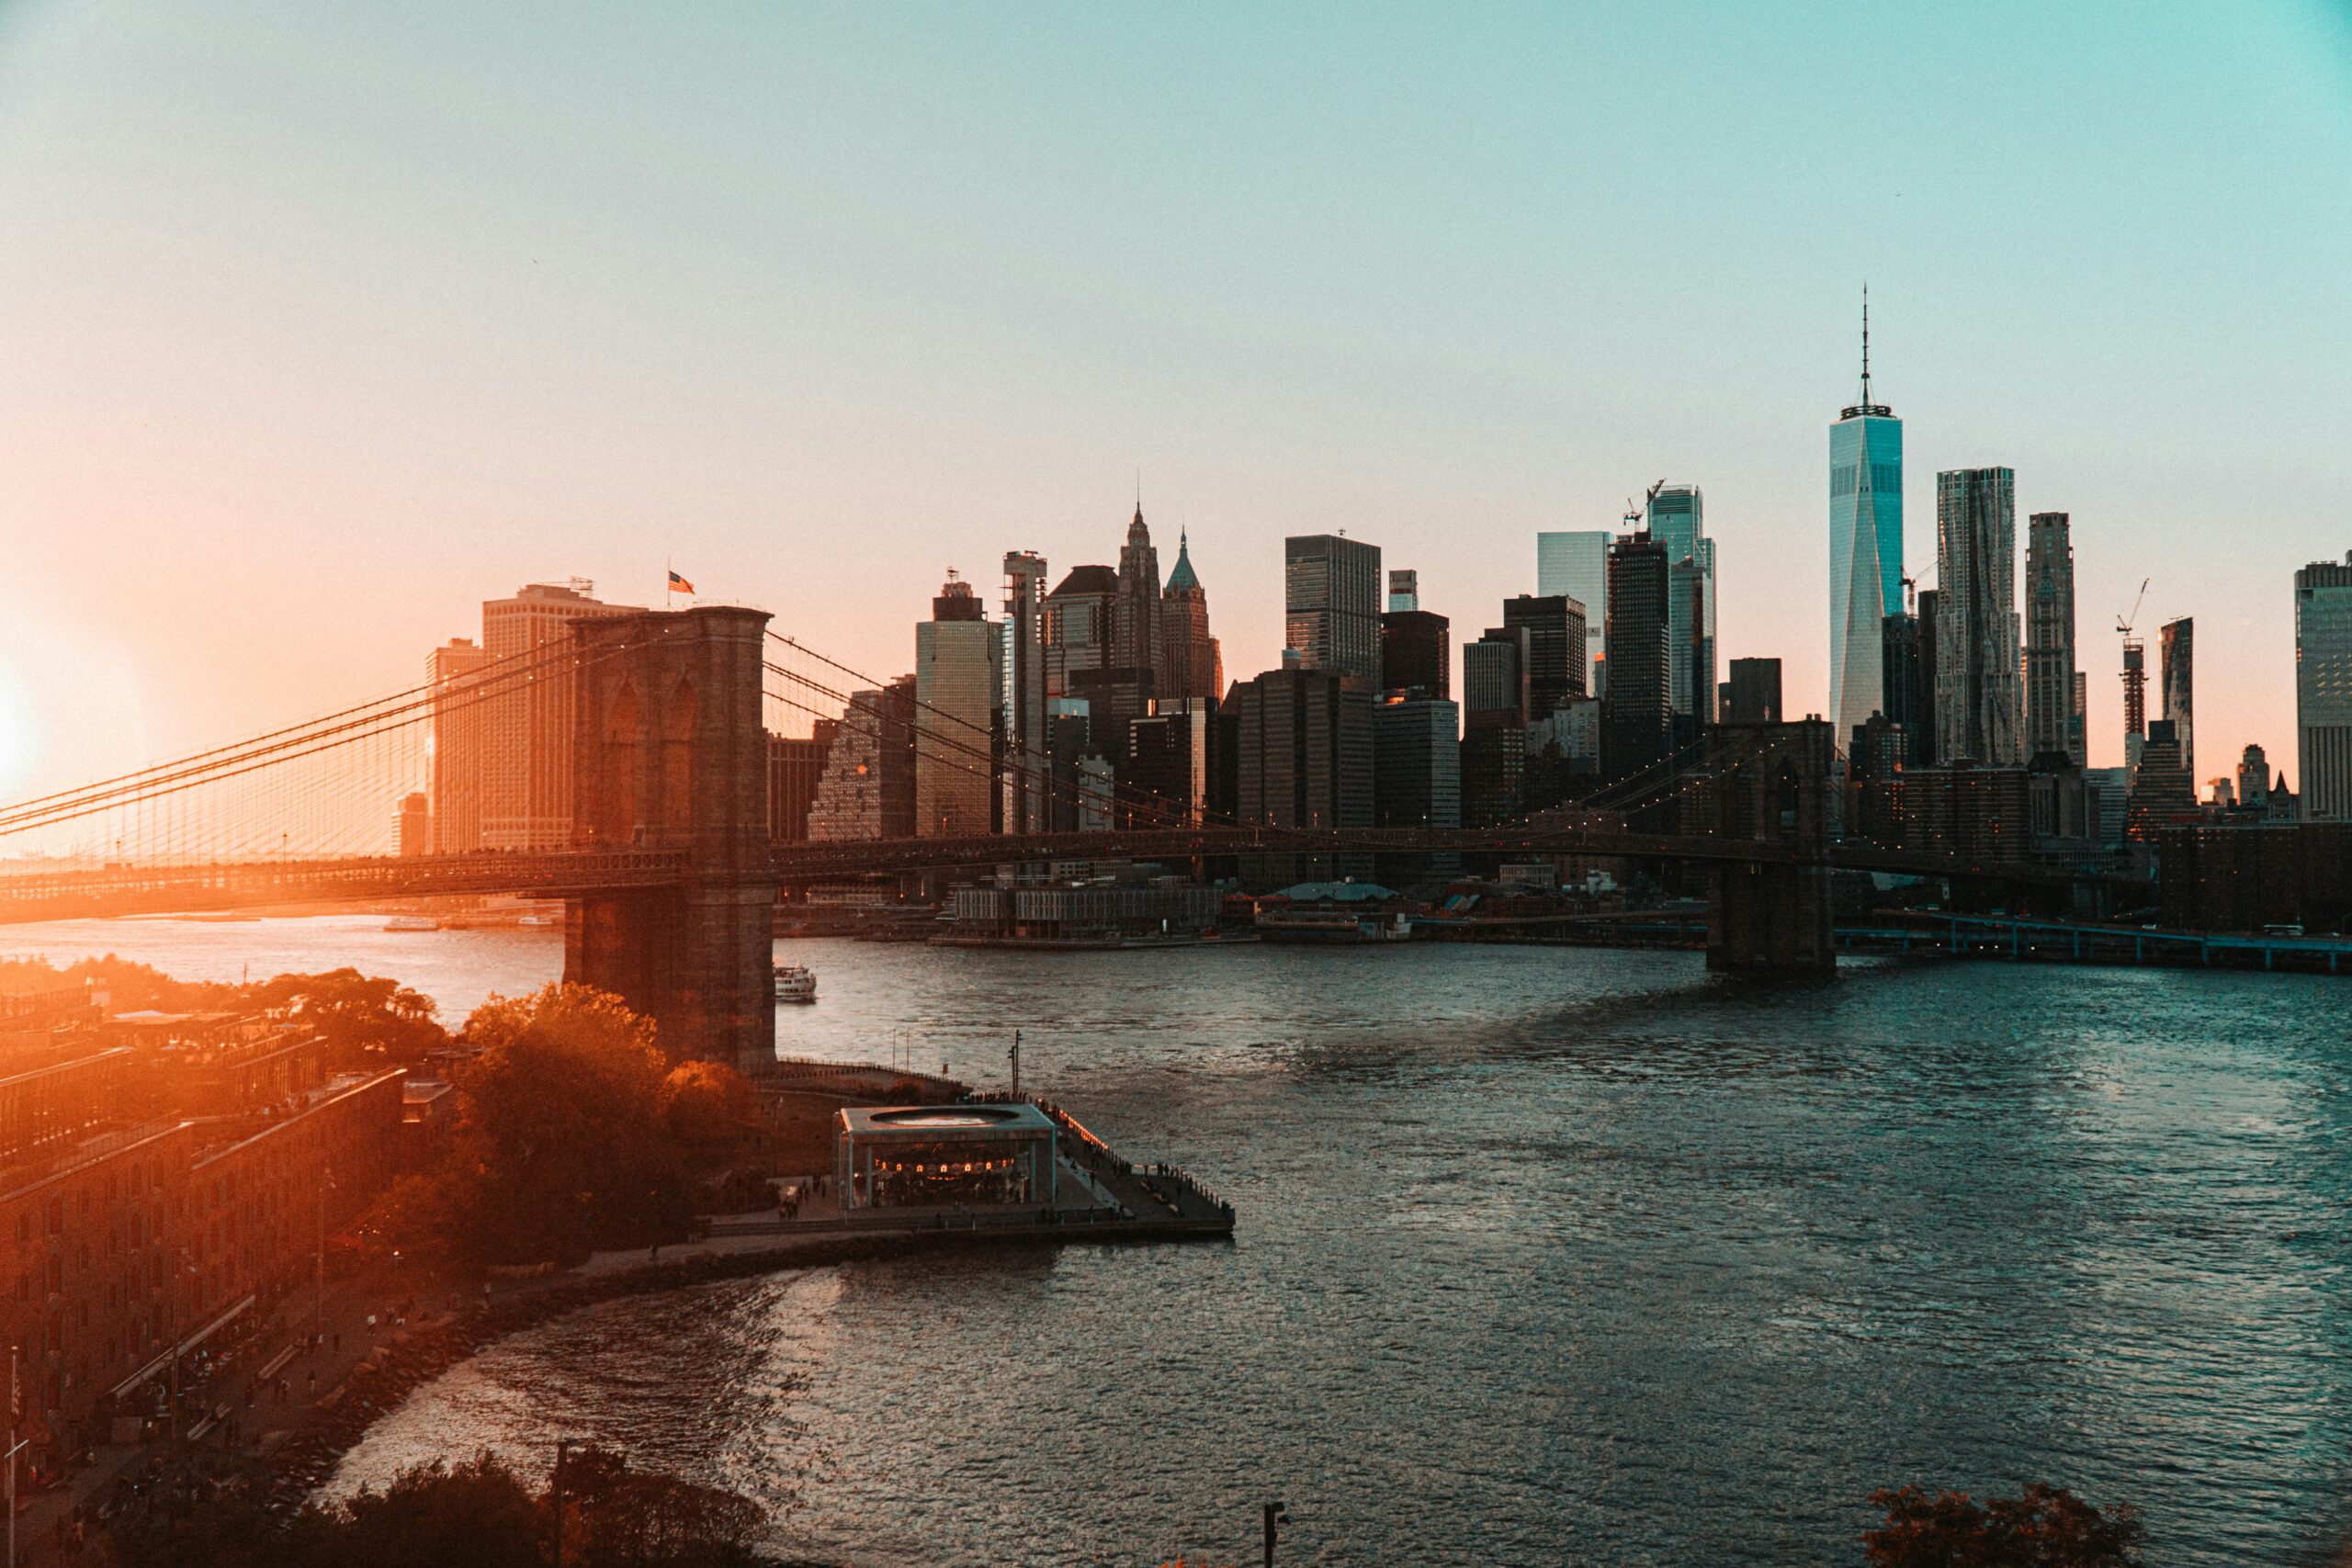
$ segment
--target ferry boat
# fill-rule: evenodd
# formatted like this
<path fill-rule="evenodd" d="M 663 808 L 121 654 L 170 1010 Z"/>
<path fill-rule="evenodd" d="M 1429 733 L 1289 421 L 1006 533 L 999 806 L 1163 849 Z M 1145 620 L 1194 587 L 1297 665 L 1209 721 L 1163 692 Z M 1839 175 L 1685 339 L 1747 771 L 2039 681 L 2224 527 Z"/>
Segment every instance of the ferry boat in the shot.
<path fill-rule="evenodd" d="M 812 970 L 804 965 L 777 964 L 774 965 L 774 991 L 775 1001 L 810 1005 L 817 999 L 816 977 Z"/>
<path fill-rule="evenodd" d="M 440 922 L 433 917 L 414 915 L 402 915 L 390 918 L 382 929 L 389 932 L 433 932 L 441 930 Z"/>

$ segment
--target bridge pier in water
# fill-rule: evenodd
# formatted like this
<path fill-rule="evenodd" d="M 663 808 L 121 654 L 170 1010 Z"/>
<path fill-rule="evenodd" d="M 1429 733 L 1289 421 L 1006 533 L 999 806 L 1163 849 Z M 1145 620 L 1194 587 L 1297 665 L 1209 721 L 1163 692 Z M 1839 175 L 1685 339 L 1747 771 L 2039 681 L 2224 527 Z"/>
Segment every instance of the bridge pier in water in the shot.
<path fill-rule="evenodd" d="M 1709 970 L 1773 978 L 1832 978 L 1836 972 L 1830 843 L 1833 742 L 1828 722 L 1812 719 L 1789 724 L 1730 724 L 1710 727 L 1709 768 L 1713 816 L 1708 827 L 1719 837 L 1786 844 L 1789 860 L 1720 863 L 1712 877 L 1706 954 Z"/>
<path fill-rule="evenodd" d="M 672 1054 L 725 1063 L 752 1077 L 773 1073 L 775 1062 L 772 955 L 775 880 L 767 815 L 767 746 L 762 700 L 766 613 L 744 608 L 705 606 L 574 622 L 573 846 L 582 849 L 634 848 L 684 852 L 684 871 L 676 885 L 589 893 L 567 903 L 565 980 L 610 990 L 655 1021 Z"/>

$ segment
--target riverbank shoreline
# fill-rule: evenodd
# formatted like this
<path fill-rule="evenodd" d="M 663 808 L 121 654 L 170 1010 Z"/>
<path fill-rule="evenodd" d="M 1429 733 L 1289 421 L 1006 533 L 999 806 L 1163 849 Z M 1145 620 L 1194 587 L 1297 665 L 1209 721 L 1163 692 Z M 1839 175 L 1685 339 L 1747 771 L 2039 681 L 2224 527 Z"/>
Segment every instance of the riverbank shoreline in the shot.
<path fill-rule="evenodd" d="M 1230 1235 L 1178 1223 L 1130 1222 L 1104 1227 L 1040 1226 L 983 1232 L 944 1230 L 783 1239 L 746 1237 L 762 1245 L 682 1244 L 674 1252 L 706 1249 L 662 1260 L 586 1266 L 507 1285 L 449 1321 L 408 1328 L 310 1407 L 265 1461 L 264 1495 L 275 1507 L 296 1508 L 312 1497 L 378 1422 L 395 1412 L 414 1391 L 509 1337 L 586 1308 L 626 1298 L 687 1290 L 782 1272 L 927 1253 L 964 1253 L 1015 1246 L 1106 1246 L 1230 1240 Z"/>

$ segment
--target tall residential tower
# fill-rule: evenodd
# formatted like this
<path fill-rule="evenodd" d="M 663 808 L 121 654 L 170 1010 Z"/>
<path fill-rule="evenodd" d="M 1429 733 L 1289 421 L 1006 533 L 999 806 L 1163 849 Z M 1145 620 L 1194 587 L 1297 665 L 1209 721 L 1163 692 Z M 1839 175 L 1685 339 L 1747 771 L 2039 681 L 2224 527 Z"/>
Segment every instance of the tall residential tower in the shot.
<path fill-rule="evenodd" d="M 2077 719 L 2074 564 L 2067 513 L 2042 513 L 2030 516 L 2027 561 L 2026 601 L 2026 692 L 2027 750 L 2030 757 L 2051 753 L 2064 754 L 2079 767 L 2086 764 L 2082 730 Z"/>
<path fill-rule="evenodd" d="M 1966 760 L 1984 766 L 2010 767 L 2026 761 L 2020 682 L 2021 656 L 2016 589 L 2013 472 L 2006 467 L 1947 471 L 1938 474 L 1938 552 L 1939 600 L 1936 629 L 1937 761 L 1948 766 Z"/>

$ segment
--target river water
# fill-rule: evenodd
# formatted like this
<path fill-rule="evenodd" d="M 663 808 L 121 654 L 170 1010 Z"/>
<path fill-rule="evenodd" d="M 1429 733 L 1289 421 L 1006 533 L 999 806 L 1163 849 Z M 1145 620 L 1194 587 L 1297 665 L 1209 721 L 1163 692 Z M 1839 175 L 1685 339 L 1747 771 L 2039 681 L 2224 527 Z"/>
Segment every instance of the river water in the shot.
<path fill-rule="evenodd" d="M 1834 988 L 1773 992 L 1710 982 L 1694 955 L 1462 946 L 1044 955 L 807 942 L 777 948 L 820 971 L 822 1001 L 779 1016 L 782 1050 L 831 1059 L 890 1057 L 1001 1086 L 1010 1029 L 1024 1030 L 1023 1075 L 1134 1156 L 1180 1160 L 1238 1204 L 1234 1243 L 909 1259 L 810 1270 L 597 1307 L 510 1339 L 420 1391 L 347 1458 L 340 1486 L 488 1445 L 543 1463 L 556 1434 L 597 1440 L 767 1503 L 780 1550 L 845 1564 L 1256 1562 L 1259 1502 L 1288 1501 L 1288 1563 L 1855 1563 L 1872 1488 L 1909 1483 L 2004 1493 L 2038 1479 L 2143 1507 L 2160 1564 L 2324 1561 L 2352 1521 L 2349 988 L 2320 977 L 1889 963 L 1849 964 Z M 0 931 L 0 953 L 119 952 L 194 978 L 356 964 L 424 987 L 451 1011 L 555 976 L 561 945 L 551 931 L 386 934 L 373 919 L 136 921 Z"/>

